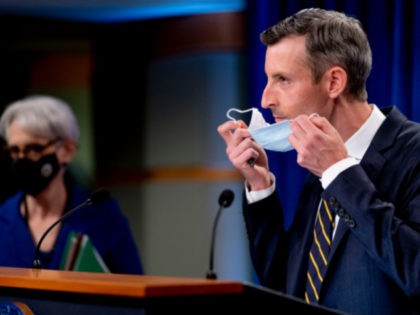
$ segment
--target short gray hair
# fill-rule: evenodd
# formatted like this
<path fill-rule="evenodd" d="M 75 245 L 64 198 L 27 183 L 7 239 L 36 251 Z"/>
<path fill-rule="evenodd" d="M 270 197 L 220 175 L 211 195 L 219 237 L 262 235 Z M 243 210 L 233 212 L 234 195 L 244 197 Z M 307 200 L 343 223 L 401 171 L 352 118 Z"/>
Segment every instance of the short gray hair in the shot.
<path fill-rule="evenodd" d="M 8 138 L 7 132 L 12 122 L 17 121 L 24 130 L 34 135 L 46 137 L 53 139 L 57 138 L 64 140 L 70 139 L 78 143 L 80 133 L 77 120 L 70 106 L 64 101 L 56 97 L 44 95 L 33 95 L 14 102 L 7 106 L 0 119 L 0 134 L 7 142 Z"/>

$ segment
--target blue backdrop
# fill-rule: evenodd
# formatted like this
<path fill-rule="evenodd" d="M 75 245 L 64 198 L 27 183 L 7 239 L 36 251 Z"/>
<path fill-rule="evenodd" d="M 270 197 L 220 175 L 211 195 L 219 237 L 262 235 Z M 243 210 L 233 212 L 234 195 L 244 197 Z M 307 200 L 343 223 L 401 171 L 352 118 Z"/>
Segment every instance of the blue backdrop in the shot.
<path fill-rule="evenodd" d="M 317 7 L 337 10 L 356 17 L 361 21 L 370 41 L 373 57 L 373 68 L 367 84 L 370 103 L 374 103 L 380 107 L 395 105 L 410 119 L 420 122 L 420 45 L 420 1 L 392 0 L 373 1 L 369 0 L 327 0 L 323 1 L 275 0 L 249 0 L 247 5 L 249 21 L 248 56 L 249 84 L 248 88 L 251 106 L 260 106 L 260 98 L 266 82 L 264 67 L 265 47 L 259 42 L 259 35 L 263 30 L 289 15 L 308 7 Z M 268 152 L 270 161 L 270 167 L 276 175 L 280 195 L 287 211 L 285 220 L 287 226 L 291 221 L 298 196 L 306 171 L 299 167 L 296 162 L 296 151 L 286 153 L 278 153 Z M 271 119 L 268 112 L 266 118 Z"/>

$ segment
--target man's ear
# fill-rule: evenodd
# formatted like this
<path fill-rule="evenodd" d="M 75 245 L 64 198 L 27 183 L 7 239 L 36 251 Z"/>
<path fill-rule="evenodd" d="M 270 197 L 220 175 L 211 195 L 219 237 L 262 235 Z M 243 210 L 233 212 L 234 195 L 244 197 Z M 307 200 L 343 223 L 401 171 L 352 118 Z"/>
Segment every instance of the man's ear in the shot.
<path fill-rule="evenodd" d="M 332 99 L 337 97 L 344 92 L 345 89 L 347 84 L 347 74 L 345 70 L 342 68 L 337 66 L 331 68 L 326 71 L 325 76 L 327 87 L 327 91 Z"/>

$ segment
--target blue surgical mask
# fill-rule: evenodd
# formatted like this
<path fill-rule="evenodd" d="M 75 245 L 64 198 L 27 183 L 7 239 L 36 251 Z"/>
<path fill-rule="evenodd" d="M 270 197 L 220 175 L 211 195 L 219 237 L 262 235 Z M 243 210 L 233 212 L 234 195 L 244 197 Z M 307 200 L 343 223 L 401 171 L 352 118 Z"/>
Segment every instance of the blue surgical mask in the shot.
<path fill-rule="evenodd" d="M 252 108 L 244 110 L 240 110 L 232 108 L 227 111 L 227 117 L 232 120 L 236 120 L 230 114 L 231 111 L 235 111 L 239 113 L 244 113 L 252 111 L 252 114 L 248 128 L 254 140 L 265 149 L 268 150 L 282 152 L 286 152 L 295 149 L 288 140 L 288 136 L 291 132 L 290 127 L 290 121 L 286 120 L 278 123 L 270 124 L 266 122 L 261 113 L 257 108 Z"/>

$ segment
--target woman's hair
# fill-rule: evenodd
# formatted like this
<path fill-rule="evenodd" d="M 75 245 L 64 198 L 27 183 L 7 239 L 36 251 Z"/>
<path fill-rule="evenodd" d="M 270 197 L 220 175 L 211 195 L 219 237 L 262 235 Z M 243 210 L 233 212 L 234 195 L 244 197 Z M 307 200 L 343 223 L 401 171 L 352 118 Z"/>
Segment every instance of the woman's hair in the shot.
<path fill-rule="evenodd" d="M 362 28 L 360 21 L 352 17 L 347 16 L 343 13 L 315 8 L 304 9 L 289 17 L 283 20 L 262 32 L 260 36 L 261 42 L 268 46 L 276 44 L 284 38 L 294 36 L 305 36 L 306 49 L 307 55 L 307 62 L 311 70 L 314 82 L 319 82 L 326 70 L 334 66 L 338 66 L 342 68 L 346 71 L 348 78 L 347 84 L 344 94 L 352 98 L 363 101 L 367 101 L 366 81 L 370 73 L 372 65 L 372 58 L 371 49 L 366 35 Z"/>
<path fill-rule="evenodd" d="M 0 134 L 7 142 L 7 131 L 12 122 L 17 121 L 24 130 L 34 135 L 46 137 L 53 139 L 57 138 L 65 140 L 70 139 L 77 143 L 79 139 L 79 128 L 77 120 L 72 110 L 67 103 L 62 100 L 55 97 L 42 95 L 33 95 L 11 103 L 7 106 L 0 119 Z"/>

